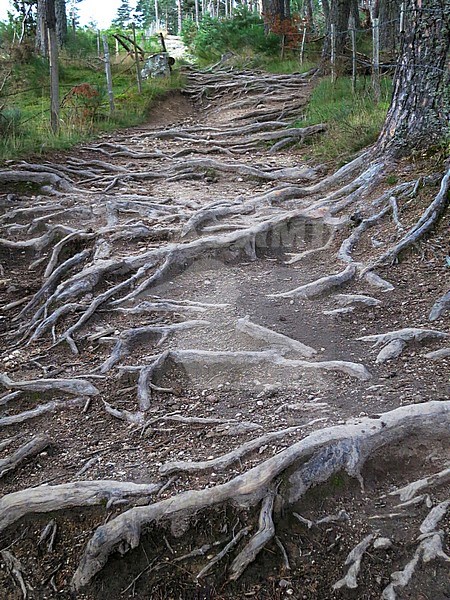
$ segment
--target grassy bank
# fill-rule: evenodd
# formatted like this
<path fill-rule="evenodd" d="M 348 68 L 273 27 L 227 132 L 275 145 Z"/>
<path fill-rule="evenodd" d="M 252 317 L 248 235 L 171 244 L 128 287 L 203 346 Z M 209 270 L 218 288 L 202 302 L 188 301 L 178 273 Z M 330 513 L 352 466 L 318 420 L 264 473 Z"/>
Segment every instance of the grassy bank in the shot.
<path fill-rule="evenodd" d="M 23 63 L 3 61 L 0 66 L 0 82 L 7 81 L 0 96 L 0 161 L 38 154 L 51 150 L 68 148 L 101 132 L 134 125 L 145 122 L 156 99 L 170 91 L 183 87 L 183 77 L 175 70 L 170 78 L 151 79 L 143 82 L 142 95 L 137 90 L 135 66 L 131 58 L 119 55 L 112 67 L 116 111 L 110 116 L 103 64 L 95 57 L 74 58 L 62 55 L 60 63 L 60 100 L 61 104 L 60 133 L 54 136 L 50 129 L 49 69 L 46 59 L 34 57 Z"/>
<path fill-rule="evenodd" d="M 303 127 L 320 123 L 326 123 L 328 127 L 327 132 L 321 136 L 308 138 L 306 142 L 309 146 L 311 158 L 328 161 L 334 161 L 338 160 L 343 163 L 353 154 L 375 142 L 381 129 L 389 105 L 391 92 L 391 78 L 383 78 L 381 99 L 378 103 L 374 103 L 370 77 L 362 77 L 358 79 L 355 93 L 352 92 L 351 79 L 347 77 L 341 77 L 333 84 L 329 78 L 323 79 L 314 89 L 303 118 L 296 122 L 296 126 Z"/>

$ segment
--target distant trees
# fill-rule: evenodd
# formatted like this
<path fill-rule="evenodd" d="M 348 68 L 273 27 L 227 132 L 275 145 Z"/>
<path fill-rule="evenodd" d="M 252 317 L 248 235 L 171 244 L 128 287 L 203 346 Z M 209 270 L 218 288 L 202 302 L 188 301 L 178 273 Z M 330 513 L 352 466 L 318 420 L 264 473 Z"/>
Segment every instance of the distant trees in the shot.
<path fill-rule="evenodd" d="M 134 13 L 136 23 L 140 28 L 147 29 L 150 25 L 153 19 L 157 20 L 157 15 L 155 15 L 155 8 L 152 4 L 151 0 L 138 0 Z"/>
<path fill-rule="evenodd" d="M 36 29 L 35 43 L 36 51 L 43 56 L 48 56 L 48 37 L 46 21 L 47 0 L 37 0 Z M 56 20 L 56 32 L 59 45 L 63 46 L 67 38 L 67 23 L 66 4 L 65 0 L 54 0 L 54 5 Z"/>
<path fill-rule="evenodd" d="M 112 21 L 112 26 L 120 28 L 124 28 L 129 25 L 132 20 L 132 13 L 130 5 L 128 0 L 122 0 L 117 12 L 116 18 Z"/>

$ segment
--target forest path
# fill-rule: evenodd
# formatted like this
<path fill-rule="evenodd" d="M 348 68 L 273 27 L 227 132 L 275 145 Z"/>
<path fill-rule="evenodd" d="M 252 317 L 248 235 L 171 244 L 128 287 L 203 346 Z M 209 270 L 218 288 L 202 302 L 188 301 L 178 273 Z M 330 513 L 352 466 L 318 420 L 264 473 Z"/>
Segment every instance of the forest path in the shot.
<path fill-rule="evenodd" d="M 6 530 L 4 547 L 9 543 L 37 597 L 69 597 L 70 580 L 93 529 L 124 511 L 123 496 L 131 505 L 148 503 L 151 484 L 161 481 L 158 500 L 224 483 L 317 430 L 345 423 L 364 423 L 364 419 L 408 404 L 449 398 L 448 358 L 438 364 L 423 355 L 447 345 L 448 320 L 439 322 L 440 335 L 429 333 L 423 349 L 408 338 L 404 354 L 397 361 L 374 362 L 379 351 L 358 337 L 406 328 L 430 329 L 428 310 L 441 289 L 440 254 L 427 265 L 417 260 L 396 271 L 394 287 L 346 275 L 352 268 L 335 253 L 352 230 L 355 207 L 333 212 L 322 201 L 334 194 L 333 180 L 323 186 L 324 169 L 305 162 L 302 147 L 289 148 L 292 143 L 322 133 L 324 126 L 293 130 L 290 125 L 301 116 L 313 85 L 307 76 L 225 71 L 189 72 L 186 93 L 169 96 L 148 125 L 105 136 L 101 140 L 39 165 L 21 162 L 12 169 L 45 188 L 31 192 L 20 184 L 2 197 L 1 233 L 3 360 L 5 393 L 0 399 L 0 423 L 6 439 L 0 450 L 6 459 L 38 433 L 46 437 L 3 478 L 4 505 L 9 494 L 45 483 L 101 482 L 92 500 L 67 498 L 65 505 L 46 505 L 41 499 L 18 515 L 100 503 L 100 497 L 110 498 L 106 507 L 53 513 L 58 530 L 54 552 L 46 553 L 36 543 L 50 516 L 26 516 Z M 352 512 L 353 532 L 342 541 L 305 541 L 317 558 L 311 564 L 290 556 L 298 570 L 292 589 L 309 589 L 307 598 L 331 598 L 331 584 L 342 576 L 342 561 L 353 542 L 368 529 L 366 517 L 381 509 L 374 500 L 353 489 L 332 507 Z M 383 455 L 380 460 L 398 474 L 402 460 L 408 462 L 408 480 L 446 467 L 449 455 L 425 443 L 419 452 L 413 443 L 405 446 L 400 462 Z M 116 597 L 148 563 L 138 549 L 134 561 L 111 561 L 89 598 Z M 191 586 L 176 572 L 161 576 L 158 570 L 148 579 L 141 579 L 124 594 L 141 598 L 191 592 Z M 249 448 L 229 469 L 211 467 L 172 477 L 175 461 L 208 461 L 267 433 L 287 430 Z M 379 244 L 391 244 L 395 223 L 374 226 L 358 253 L 359 261 L 369 261 Z M 377 564 L 365 583 L 368 598 L 379 597 L 381 582 L 389 580 L 385 565 Z M 186 553 L 199 545 L 215 518 L 197 522 L 195 541 L 186 534 L 181 543 Z M 280 575 L 259 583 L 259 597 L 277 598 Z M 173 558 L 171 543 L 150 537 L 143 548 Z M 255 585 L 255 572 L 250 570 L 249 579 L 229 597 L 240 598 Z M 146 485 L 148 489 L 110 489 L 104 480 Z M 0 572 L 0 585 L 13 597 L 14 585 L 6 570 Z M 303 533 L 285 531 L 289 555 Z M 420 207 L 415 203 L 402 219 L 413 221 Z M 327 561 L 328 571 L 319 577 L 315 564 Z M 183 535 L 183 524 L 173 523 L 172 535 Z M 268 557 L 270 571 L 279 567 L 274 558 Z M 378 465 L 368 478 L 378 483 Z M 393 484 L 390 474 L 383 490 Z"/>

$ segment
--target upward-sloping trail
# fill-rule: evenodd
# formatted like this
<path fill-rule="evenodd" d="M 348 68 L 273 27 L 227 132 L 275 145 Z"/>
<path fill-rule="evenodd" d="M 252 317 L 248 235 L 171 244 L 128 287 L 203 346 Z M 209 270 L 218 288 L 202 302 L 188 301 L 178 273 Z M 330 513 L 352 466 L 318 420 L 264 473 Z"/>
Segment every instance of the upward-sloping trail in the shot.
<path fill-rule="evenodd" d="M 173 96 L 158 108 L 161 125 L 128 130 L 40 164 L 21 162 L 0 172 L 2 212 L 0 217 L 2 362 L 0 408 L 2 497 L 0 503 L 5 569 L 0 572 L 0 583 L 10 596 L 21 577 L 31 597 L 171 597 L 191 598 L 197 592 L 215 597 L 243 598 L 254 591 L 262 598 L 275 598 L 281 589 L 316 598 L 340 597 L 342 588 L 359 586 L 362 598 L 395 598 L 408 584 L 440 586 L 446 574 L 416 573 L 419 562 L 445 564 L 445 526 L 448 497 L 449 353 L 448 282 L 442 269 L 450 173 L 413 177 L 400 163 L 397 183 L 388 185 L 394 165 L 369 149 L 333 174 L 306 160 L 306 148 L 298 143 L 326 133 L 326 123 L 302 129 L 292 126 L 300 118 L 312 85 L 308 75 L 274 75 L 218 69 L 208 72 L 189 72 L 185 95 Z M 391 495 L 381 502 L 375 498 L 421 479 L 405 506 Z M 342 472 L 368 488 L 370 495 L 352 486 Z M 410 253 L 432 231 L 432 245 Z M 35 194 L 23 193 L 18 182 L 35 184 Z M 401 539 L 392 525 L 392 514 L 401 524 Z M 376 341 L 376 351 L 366 350 L 368 341 Z M 114 553 L 134 552 L 118 561 Z M 251 563 L 268 576 L 255 575 Z"/>

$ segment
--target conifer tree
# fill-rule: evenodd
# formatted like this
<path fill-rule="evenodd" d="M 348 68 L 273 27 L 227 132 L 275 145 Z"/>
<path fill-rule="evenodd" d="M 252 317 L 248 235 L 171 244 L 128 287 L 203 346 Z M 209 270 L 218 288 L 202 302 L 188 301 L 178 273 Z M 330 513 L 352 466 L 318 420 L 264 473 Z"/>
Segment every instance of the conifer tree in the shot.
<path fill-rule="evenodd" d="M 131 9 L 128 0 L 122 0 L 117 12 L 116 18 L 112 21 L 112 25 L 119 28 L 124 28 L 130 23 L 131 19 Z"/>

